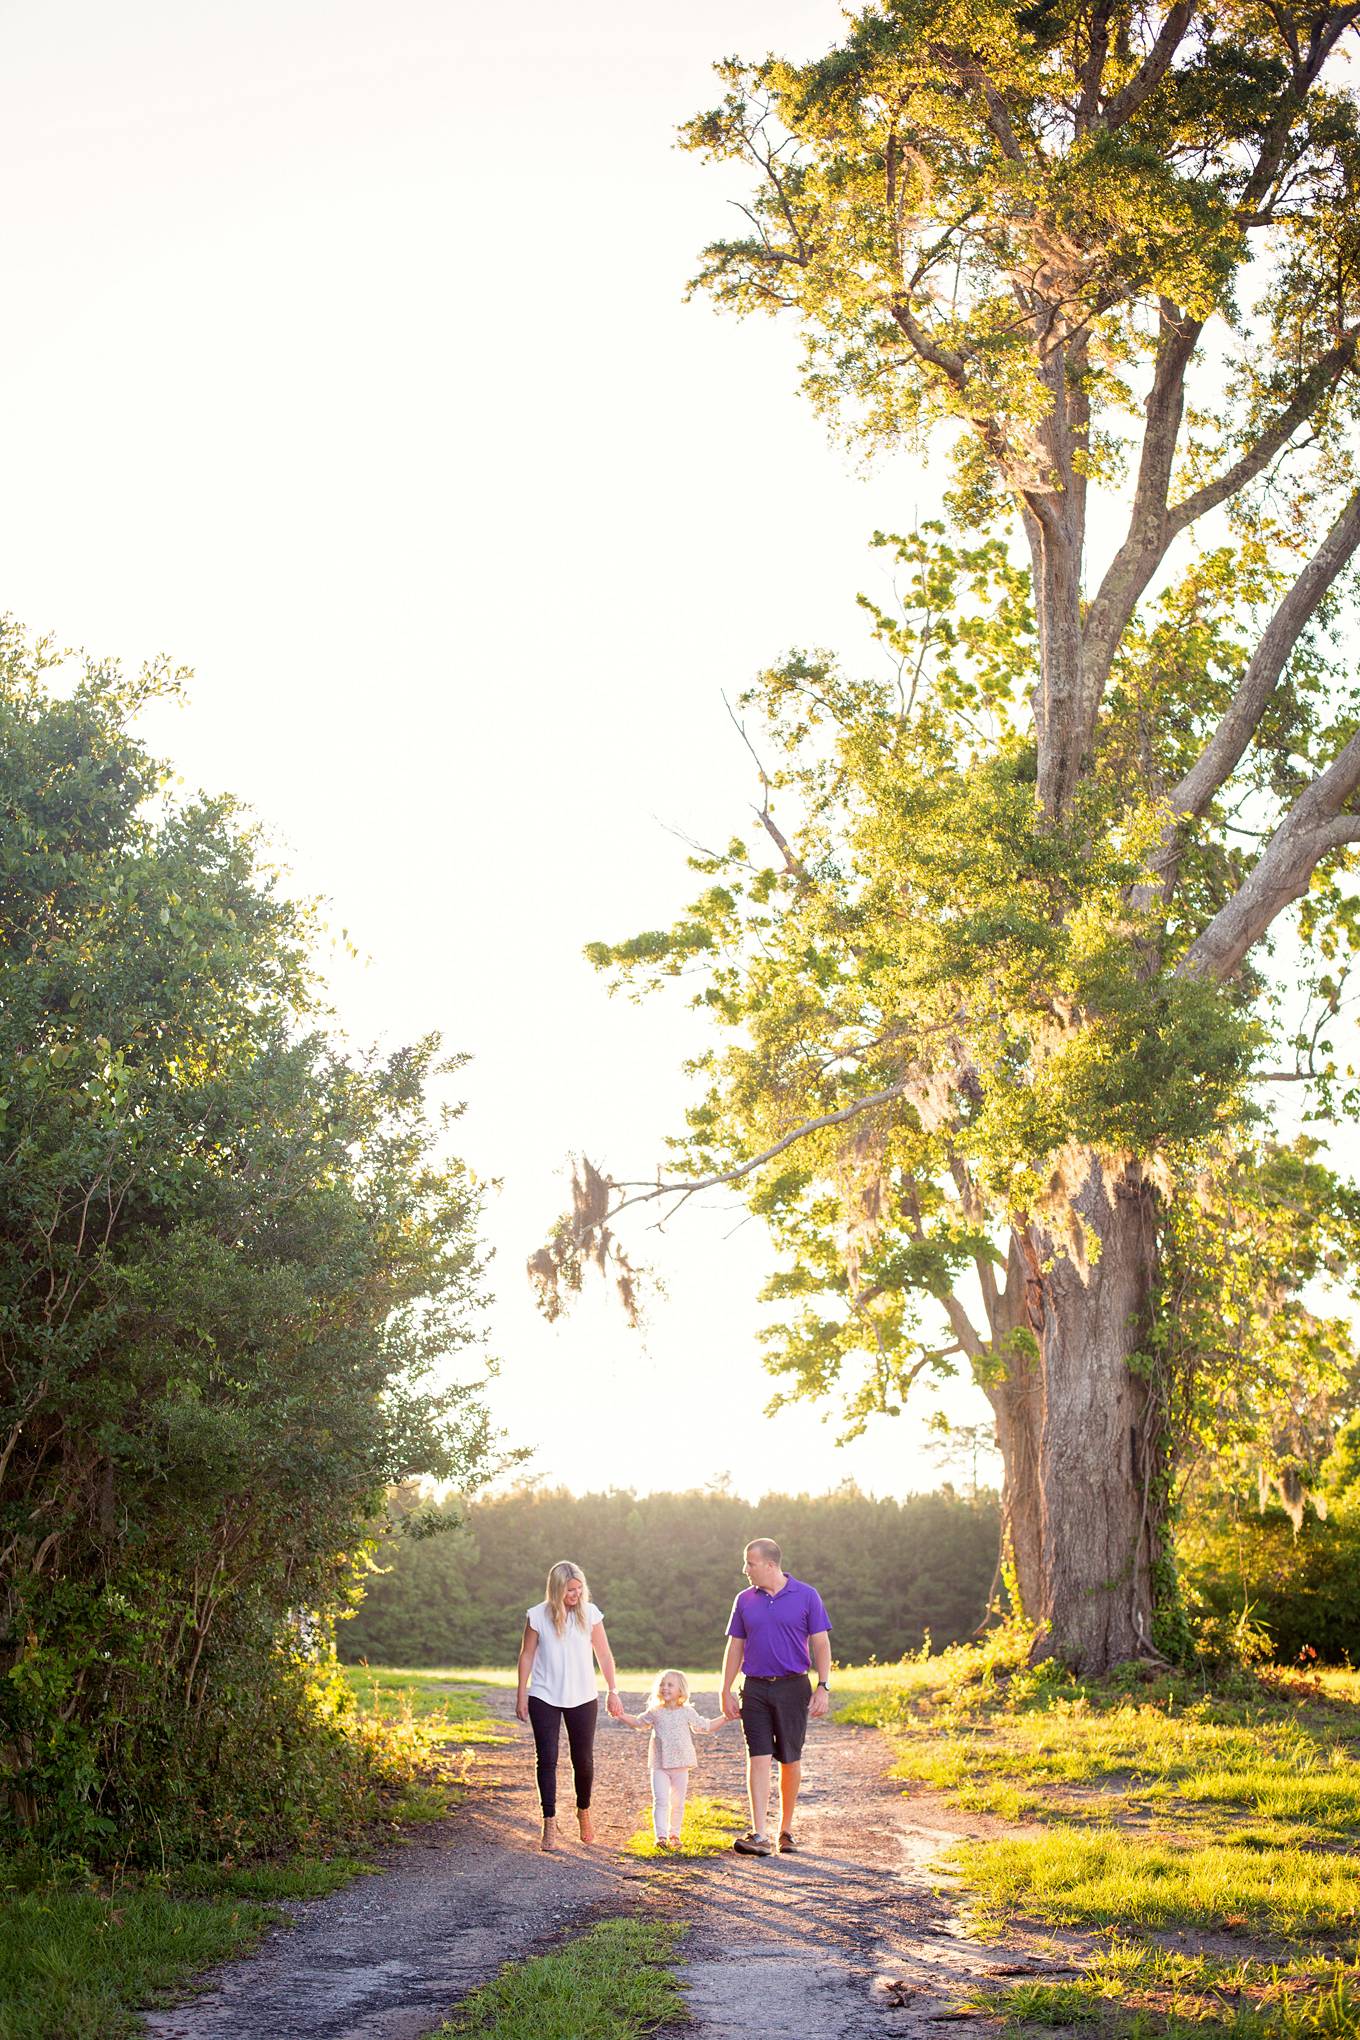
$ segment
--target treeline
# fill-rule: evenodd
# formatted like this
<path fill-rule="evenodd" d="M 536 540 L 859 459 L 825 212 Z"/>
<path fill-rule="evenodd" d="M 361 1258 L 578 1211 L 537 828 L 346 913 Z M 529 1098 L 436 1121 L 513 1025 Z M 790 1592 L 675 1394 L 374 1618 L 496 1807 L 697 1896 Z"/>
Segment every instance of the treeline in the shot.
<path fill-rule="evenodd" d="M 762 1533 L 780 1540 L 788 1570 L 819 1585 L 829 1608 L 837 1661 L 894 1660 L 930 1639 L 939 1646 L 962 1639 L 982 1622 L 996 1567 L 1000 1518 L 994 1497 L 964 1500 L 948 1489 L 901 1500 L 876 1500 L 850 1488 L 820 1497 L 769 1495 L 755 1505 L 719 1492 L 586 1494 L 525 1488 L 444 1512 L 443 1522 L 412 1514 L 379 1543 L 378 1565 L 355 1616 L 340 1627 L 339 1648 L 343 1659 L 416 1666 L 506 1664 L 516 1655 L 526 1607 L 541 1598 L 548 1566 L 569 1557 L 584 1568 L 620 1665 L 717 1665 L 731 1599 L 740 1588 L 743 1543 Z"/>
<path fill-rule="evenodd" d="M 474 1332 L 480 1289 L 476 1191 L 445 1147 L 435 1039 L 385 1058 L 352 1056 L 333 1037 L 312 965 L 313 921 L 281 888 L 259 837 L 227 799 L 176 800 L 132 729 L 138 711 L 175 676 L 95 667 L 50 675 L 48 655 L 0 623 L 0 1849 L 86 1866 L 313 1841 L 366 1801 L 374 1765 L 315 1650 L 347 1594 L 356 1551 L 387 1486 L 423 1471 L 466 1482 L 488 1462 L 486 1416 L 469 1390 L 436 1386 L 434 1370 Z"/>

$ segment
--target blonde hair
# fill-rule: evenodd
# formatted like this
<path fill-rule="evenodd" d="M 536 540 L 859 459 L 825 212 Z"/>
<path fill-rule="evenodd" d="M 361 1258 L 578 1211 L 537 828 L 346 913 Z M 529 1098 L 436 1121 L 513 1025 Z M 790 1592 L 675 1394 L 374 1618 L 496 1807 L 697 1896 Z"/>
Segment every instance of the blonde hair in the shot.
<path fill-rule="evenodd" d="M 688 1702 L 690 1695 L 688 1682 L 683 1672 L 672 1668 L 658 1672 L 647 1702 L 648 1708 L 671 1705 L 680 1706 Z M 677 1680 L 680 1690 L 680 1698 L 674 1702 L 667 1702 L 662 1695 L 662 1687 L 667 1679 Z"/>
<path fill-rule="evenodd" d="M 556 1632 L 561 1635 L 565 1627 L 567 1612 L 564 1600 L 565 1590 L 570 1583 L 579 1582 L 582 1590 L 580 1598 L 572 1613 L 582 1629 L 589 1631 L 588 1605 L 590 1597 L 585 1575 L 579 1567 L 572 1562 L 563 1560 L 555 1563 L 549 1570 L 545 1591 L 545 1600 Z"/>

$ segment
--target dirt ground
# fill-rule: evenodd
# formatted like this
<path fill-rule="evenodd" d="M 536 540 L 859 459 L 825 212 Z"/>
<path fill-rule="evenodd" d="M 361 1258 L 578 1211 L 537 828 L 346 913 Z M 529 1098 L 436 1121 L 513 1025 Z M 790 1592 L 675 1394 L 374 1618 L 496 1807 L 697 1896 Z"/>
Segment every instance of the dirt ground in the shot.
<path fill-rule="evenodd" d="M 290 1906 L 293 1924 L 276 1930 L 253 1955 L 209 1975 L 201 1994 L 179 2007 L 146 2014 L 148 2032 L 165 2040 L 422 2040 L 471 1989 L 510 1960 L 541 1952 L 598 1917 L 651 1909 L 688 1924 L 679 1964 L 692 2016 L 685 2040 L 771 2040 L 814 2032 L 825 2040 L 941 2034 L 961 1985 L 1001 1969 L 1004 1957 L 967 1939 L 930 1860 L 965 1828 L 932 1794 L 905 1795 L 886 1775 L 890 1751 L 876 1731 L 812 1723 L 797 1825 L 801 1853 L 781 1858 L 638 1859 L 620 1853 L 647 1799 L 646 1736 L 602 1716 L 596 1742 L 595 1847 L 566 1838 L 553 1856 L 540 1854 L 531 1740 L 513 1717 L 513 1694 L 490 1689 L 487 1710 L 510 1722 L 516 1742 L 487 1753 L 464 1807 L 383 1856 L 380 1872 L 335 1895 Z M 741 1798 L 745 1769 L 739 1728 L 703 1741 L 694 1790 Z M 558 1803 L 563 1831 L 575 1831 L 564 1740 Z M 694 1694 L 701 1712 L 717 1713 L 716 1690 Z M 634 1712 L 645 1696 L 624 1693 Z"/>

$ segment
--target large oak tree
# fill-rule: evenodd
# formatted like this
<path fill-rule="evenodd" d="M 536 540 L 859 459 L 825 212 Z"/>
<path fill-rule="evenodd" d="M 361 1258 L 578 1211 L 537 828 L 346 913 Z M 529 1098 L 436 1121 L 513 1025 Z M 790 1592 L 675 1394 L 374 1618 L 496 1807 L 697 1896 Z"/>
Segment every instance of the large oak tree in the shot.
<path fill-rule="evenodd" d="M 594 952 L 633 976 L 702 967 L 705 1002 L 734 1030 L 695 1112 L 681 1196 L 698 1180 L 741 1180 L 788 1252 L 773 1362 L 804 1392 L 844 1386 L 852 1355 L 865 1365 L 858 1408 L 895 1407 L 914 1374 L 962 1355 L 991 1399 L 1004 1460 L 1007 1533 L 1021 1601 L 1065 1658 L 1094 1670 L 1153 1647 L 1171 1411 L 1156 1286 L 1169 1209 L 1210 1208 L 1209 1178 L 1245 1165 L 1251 1096 L 1283 1026 L 1264 941 L 1285 915 L 1291 970 L 1332 1008 L 1353 914 L 1345 878 L 1360 831 L 1358 701 L 1336 647 L 1360 525 L 1355 453 L 1356 350 L 1360 332 L 1360 136 L 1347 61 L 1360 6 L 896 0 L 853 17 L 843 43 L 817 62 L 724 63 L 725 99 L 685 132 L 691 148 L 749 170 L 742 233 L 707 249 L 699 283 L 723 305 L 802 323 L 808 393 L 853 438 L 953 461 L 947 519 L 894 540 L 901 608 L 873 612 L 893 668 L 875 680 L 847 679 L 826 656 L 795 655 L 753 689 L 766 862 L 738 843 L 700 863 L 714 881 L 679 927 Z M 574 1213 L 537 1269 L 550 1289 L 615 1252 L 612 1214 L 663 1186 L 616 1184 L 583 1170 Z"/>

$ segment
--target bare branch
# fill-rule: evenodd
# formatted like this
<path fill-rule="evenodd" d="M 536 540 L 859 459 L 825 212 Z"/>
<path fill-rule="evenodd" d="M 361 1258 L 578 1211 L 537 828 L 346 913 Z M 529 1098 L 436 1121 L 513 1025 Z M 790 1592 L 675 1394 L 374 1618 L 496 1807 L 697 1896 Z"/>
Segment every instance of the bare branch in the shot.
<path fill-rule="evenodd" d="M 1329 852 L 1360 841 L 1360 816 L 1343 811 L 1360 785 L 1360 738 L 1358 734 L 1349 741 L 1330 766 L 1308 786 L 1277 828 L 1238 892 L 1226 902 L 1182 959 L 1177 974 L 1224 980 L 1234 975 L 1253 946 L 1266 933 L 1281 911 L 1306 892 L 1317 864 Z"/>
<path fill-rule="evenodd" d="M 1352 327 L 1316 362 L 1300 384 L 1295 396 L 1234 464 L 1219 477 L 1192 493 L 1168 512 L 1168 541 L 1208 512 L 1227 501 L 1264 470 L 1317 408 L 1318 401 L 1355 364 L 1360 328 Z"/>
<path fill-rule="evenodd" d="M 810 874 L 795 854 L 782 831 L 775 822 L 771 811 L 770 800 L 771 784 L 762 761 L 756 751 L 743 724 L 738 719 L 724 693 L 722 699 L 728 714 L 751 756 L 760 779 L 763 797 L 762 807 L 753 811 L 780 852 L 787 872 L 804 884 L 811 884 Z"/>
<path fill-rule="evenodd" d="M 985 1356 L 986 1344 L 972 1323 L 965 1309 L 956 1297 L 951 1294 L 941 1299 L 943 1307 L 960 1346 L 970 1360 L 977 1361 Z"/>
<path fill-rule="evenodd" d="M 639 1194 L 623 1198 L 607 1215 L 612 1218 L 624 1209 L 669 1196 L 687 1198 L 696 1192 L 736 1182 L 757 1170 L 799 1141 L 827 1128 L 847 1122 L 865 1112 L 905 1096 L 912 1079 L 906 1077 L 841 1109 L 800 1124 L 767 1149 L 730 1170 L 695 1179 L 680 1179 L 652 1184 L 635 1181 L 616 1181 L 612 1187 L 617 1190 L 634 1190 Z"/>
<path fill-rule="evenodd" d="M 1203 815 L 1218 789 L 1227 782 L 1251 743 L 1265 709 L 1301 636 L 1328 590 L 1360 546 L 1360 493 L 1357 489 L 1278 606 L 1247 667 L 1233 699 L 1201 755 L 1170 796 L 1177 818 Z"/>
<path fill-rule="evenodd" d="M 1098 104 L 1100 87 L 1109 48 L 1109 26 L 1113 8 L 1112 0 L 1097 0 L 1091 11 L 1088 53 L 1079 71 L 1082 88 L 1076 116 L 1077 133 L 1086 133 Z"/>

